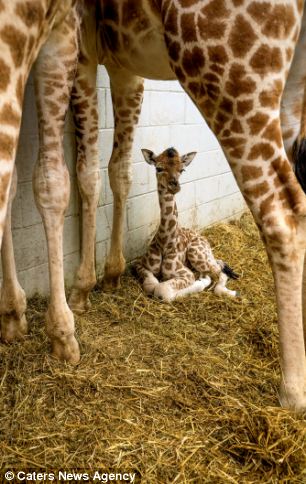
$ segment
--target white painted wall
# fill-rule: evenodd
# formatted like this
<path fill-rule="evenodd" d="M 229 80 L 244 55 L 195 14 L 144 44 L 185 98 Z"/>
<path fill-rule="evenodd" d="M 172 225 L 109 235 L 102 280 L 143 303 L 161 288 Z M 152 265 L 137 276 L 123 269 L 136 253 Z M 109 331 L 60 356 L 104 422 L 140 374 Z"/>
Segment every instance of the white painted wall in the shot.
<path fill-rule="evenodd" d="M 127 205 L 125 228 L 125 251 L 128 261 L 142 254 L 158 223 L 159 214 L 155 183 L 155 170 L 143 161 L 140 148 L 148 148 L 158 153 L 170 146 L 175 146 L 180 152 L 197 151 L 197 156 L 182 177 L 183 187 L 177 198 L 181 224 L 190 227 L 204 227 L 215 222 L 238 215 L 244 208 L 244 203 L 228 165 L 216 139 L 203 121 L 197 110 L 182 90 L 177 82 L 170 81 L 164 82 L 146 81 L 143 108 L 133 150 L 133 167 L 134 179 Z M 29 296 L 36 292 L 43 294 L 48 292 L 48 277 L 46 245 L 42 224 L 33 199 L 31 182 L 33 166 L 37 157 L 38 141 L 36 113 L 34 101 L 33 85 L 30 78 L 27 89 L 21 134 L 17 158 L 18 178 L 18 191 L 13 210 L 13 232 L 17 266 L 21 283 Z M 99 126 L 100 130 L 99 151 L 102 180 L 102 189 L 97 218 L 97 273 L 101 275 L 109 242 L 112 216 L 112 196 L 107 177 L 107 166 L 112 146 L 113 118 L 108 78 L 104 69 L 100 68 L 97 82 L 100 116 Z M 65 258 L 65 274 L 67 286 L 71 285 L 74 273 L 78 263 L 80 242 L 78 213 L 79 205 L 74 166 L 75 148 L 72 121 L 68 119 L 65 138 L 65 153 L 71 176 L 72 190 L 70 203 L 65 222 L 64 250 Z"/>

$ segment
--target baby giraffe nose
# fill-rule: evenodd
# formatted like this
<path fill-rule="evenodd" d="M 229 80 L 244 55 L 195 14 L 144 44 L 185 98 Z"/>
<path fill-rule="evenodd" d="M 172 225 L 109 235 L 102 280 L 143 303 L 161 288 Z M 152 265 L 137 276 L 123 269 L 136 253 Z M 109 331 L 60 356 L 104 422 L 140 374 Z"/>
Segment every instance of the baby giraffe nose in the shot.
<path fill-rule="evenodd" d="M 178 187 L 179 183 L 178 182 L 175 178 L 171 178 L 169 182 L 169 184 L 173 187 Z"/>

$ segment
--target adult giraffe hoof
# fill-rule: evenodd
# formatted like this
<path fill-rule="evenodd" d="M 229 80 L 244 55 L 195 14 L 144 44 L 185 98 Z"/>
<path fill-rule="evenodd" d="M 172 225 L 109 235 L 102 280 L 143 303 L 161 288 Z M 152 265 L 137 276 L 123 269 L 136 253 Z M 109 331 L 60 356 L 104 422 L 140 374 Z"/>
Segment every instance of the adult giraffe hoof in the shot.
<path fill-rule="evenodd" d="M 51 343 L 52 347 L 51 356 L 59 360 L 64 361 L 73 365 L 79 364 L 80 356 L 80 352 L 78 342 L 74 336 L 66 337 L 64 341 L 58 339 L 54 339 Z"/>
<path fill-rule="evenodd" d="M 105 291 L 113 291 L 120 288 L 120 278 L 123 273 L 125 269 L 125 260 L 122 255 L 117 257 L 110 257 L 107 261 L 105 265 L 104 271 L 104 275 L 102 281 L 102 289 Z"/>
<path fill-rule="evenodd" d="M 279 398 L 281 406 L 297 413 L 301 413 L 306 412 L 306 381 L 303 390 L 298 389 L 293 387 L 293 385 L 290 389 L 289 385 L 285 386 L 282 382 L 279 393 Z"/>
<path fill-rule="evenodd" d="M 9 313 L 11 314 L 3 314 L 1 317 L 1 340 L 6 343 L 11 343 L 17 340 L 22 340 L 28 331 L 28 324 L 26 318 L 24 314 L 20 317 L 15 314 Z"/>
<path fill-rule="evenodd" d="M 73 288 L 69 298 L 68 304 L 73 313 L 78 315 L 82 314 L 91 308 L 91 303 L 89 299 L 89 293 L 90 292 L 75 288 Z"/>
<path fill-rule="evenodd" d="M 104 292 L 113 291 L 118 289 L 121 287 L 120 278 L 121 273 L 120 275 L 112 275 L 114 276 L 104 275 L 104 276 L 102 280 L 102 288 Z"/>

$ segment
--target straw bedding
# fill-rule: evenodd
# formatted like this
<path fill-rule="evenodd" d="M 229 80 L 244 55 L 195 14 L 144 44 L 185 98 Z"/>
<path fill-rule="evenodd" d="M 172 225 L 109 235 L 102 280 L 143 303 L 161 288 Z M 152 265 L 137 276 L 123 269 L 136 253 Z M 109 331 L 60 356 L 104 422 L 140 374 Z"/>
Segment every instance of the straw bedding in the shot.
<path fill-rule="evenodd" d="M 48 356 L 49 349 L 43 326 L 46 302 L 39 297 L 29 302 L 28 317 L 31 327 L 30 334 L 24 342 L 8 346 L 1 345 L 0 388 L 0 468 L 43 470 L 96 469 L 107 471 L 137 472 L 136 481 L 146 483 L 275 483 L 306 483 L 306 415 L 297 416 L 278 407 L 277 389 L 279 382 L 277 328 L 272 279 L 263 248 L 251 218 L 247 213 L 238 221 L 213 227 L 205 231 L 218 258 L 225 260 L 242 277 L 229 285 L 241 291 L 241 299 L 220 299 L 208 291 L 170 304 L 159 302 L 144 296 L 137 281 L 129 273 L 122 279 L 122 288 L 115 294 L 103 294 L 97 289 L 92 296 L 92 308 L 86 315 L 76 318 L 77 333 L 81 345 L 82 357 L 79 367 L 73 368 L 55 361 Z"/>

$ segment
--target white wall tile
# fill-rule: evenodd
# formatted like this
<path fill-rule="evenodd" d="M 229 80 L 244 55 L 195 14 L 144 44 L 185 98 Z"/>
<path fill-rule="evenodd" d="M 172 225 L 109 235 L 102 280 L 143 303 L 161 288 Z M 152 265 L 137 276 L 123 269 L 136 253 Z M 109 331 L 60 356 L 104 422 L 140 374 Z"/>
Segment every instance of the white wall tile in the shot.
<path fill-rule="evenodd" d="M 159 222 L 159 210 L 154 168 L 146 164 L 141 153 L 141 148 L 148 148 L 158 153 L 173 145 L 182 153 L 197 151 L 197 155 L 181 178 L 182 188 L 177 197 L 180 224 L 189 227 L 195 226 L 203 227 L 215 222 L 237 215 L 245 205 L 220 146 L 194 105 L 188 98 L 177 81 L 146 81 L 144 101 L 132 153 L 132 163 L 133 181 L 127 204 L 124 226 L 124 250 L 127 260 L 133 259 L 144 252 Z M 31 77 L 25 97 L 25 104 L 17 160 L 19 186 L 13 210 L 13 233 L 16 261 L 20 280 L 29 296 L 37 292 L 44 294 L 48 292 L 48 276 L 47 253 L 44 231 L 32 194 L 32 171 L 37 158 L 38 148 L 38 136 L 36 112 L 34 104 L 34 91 Z M 102 274 L 106 256 L 109 247 L 112 221 L 113 199 L 107 176 L 107 166 L 112 152 L 113 132 L 113 118 L 109 82 L 105 68 L 99 67 L 97 76 L 99 119 L 99 156 L 102 180 L 102 188 L 97 215 L 96 259 L 97 273 Z M 71 178 L 71 198 L 66 217 L 64 232 L 64 252 L 65 280 L 67 287 L 71 286 L 80 257 L 80 224 L 78 213 L 80 204 L 75 173 L 76 152 L 71 113 L 68 113 L 64 143 L 66 160 Z"/>

